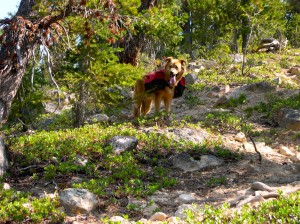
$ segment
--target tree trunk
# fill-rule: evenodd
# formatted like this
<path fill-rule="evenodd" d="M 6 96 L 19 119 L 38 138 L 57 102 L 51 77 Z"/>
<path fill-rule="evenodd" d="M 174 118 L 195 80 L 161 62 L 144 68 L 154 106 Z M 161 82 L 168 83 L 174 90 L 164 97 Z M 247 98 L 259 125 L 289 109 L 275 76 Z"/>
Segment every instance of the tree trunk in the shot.
<path fill-rule="evenodd" d="M 127 34 L 123 41 L 118 43 L 118 47 L 125 49 L 124 50 L 124 51 L 119 53 L 118 55 L 121 63 L 131 64 L 135 66 L 138 64 L 138 57 L 141 51 L 141 50 L 145 43 L 146 37 L 144 34 L 143 30 L 141 30 L 135 35 Z M 138 10 L 140 13 L 141 11 L 150 9 L 156 5 L 157 4 L 157 0 L 141 0 L 141 4 Z"/>
<path fill-rule="evenodd" d="M 78 102 L 75 102 L 74 108 L 75 118 L 74 123 L 74 127 L 78 127 L 83 126 L 86 118 L 86 106 L 87 100 L 86 85 L 85 81 L 82 81 L 80 84 L 80 89 Z"/>
<path fill-rule="evenodd" d="M 193 54 L 192 43 L 192 16 L 191 12 L 189 8 L 188 1 L 186 0 L 184 0 L 182 8 L 183 12 L 188 14 L 188 21 L 184 24 L 183 28 L 184 36 L 185 36 L 184 41 L 184 47 L 186 52 L 190 55 L 191 59 L 195 59 Z"/>
<path fill-rule="evenodd" d="M 6 122 L 10 111 L 11 105 L 16 94 L 22 81 L 22 79 L 26 71 L 26 67 L 29 61 L 32 57 L 34 51 L 38 45 L 38 41 L 29 42 L 25 37 L 23 42 L 21 42 L 18 36 L 15 36 L 17 32 L 12 31 L 7 34 L 5 44 L 2 44 L 0 52 L 0 129 L 2 124 Z M 8 166 L 8 162 L 4 142 L 4 137 L 0 132 L 0 177 L 5 173 Z M 35 0 L 22 0 L 20 4 L 17 16 L 22 16 L 24 19 L 28 16 L 32 15 L 32 8 L 35 3 Z M 11 53 L 15 54 L 17 59 L 13 59 L 8 55 Z M 10 50 L 7 45 L 9 44 L 13 45 Z"/>

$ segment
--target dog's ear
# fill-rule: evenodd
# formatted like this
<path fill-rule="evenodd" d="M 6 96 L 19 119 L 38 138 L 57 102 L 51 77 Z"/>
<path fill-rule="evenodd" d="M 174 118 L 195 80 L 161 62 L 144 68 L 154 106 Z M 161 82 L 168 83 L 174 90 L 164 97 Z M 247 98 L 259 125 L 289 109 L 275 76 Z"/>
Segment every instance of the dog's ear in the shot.
<path fill-rule="evenodd" d="M 172 61 L 173 59 L 173 57 L 168 57 L 164 59 L 166 60 L 165 61 L 168 63 Z"/>
<path fill-rule="evenodd" d="M 186 67 L 187 63 L 185 60 L 180 60 L 180 61 L 182 65 L 182 66 Z"/>
<path fill-rule="evenodd" d="M 187 62 L 184 60 L 180 60 L 181 64 L 183 68 L 184 71 L 186 68 Z"/>

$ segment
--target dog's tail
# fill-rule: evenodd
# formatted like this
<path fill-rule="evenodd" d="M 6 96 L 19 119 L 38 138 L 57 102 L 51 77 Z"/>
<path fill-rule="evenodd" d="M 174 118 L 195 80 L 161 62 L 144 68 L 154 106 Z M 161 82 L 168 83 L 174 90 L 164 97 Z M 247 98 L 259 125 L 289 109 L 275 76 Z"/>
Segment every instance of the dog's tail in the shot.
<path fill-rule="evenodd" d="M 144 80 L 138 79 L 140 80 L 137 80 L 135 85 L 134 88 L 134 97 L 135 99 L 139 97 L 140 96 L 145 92 L 145 89 Z"/>
<path fill-rule="evenodd" d="M 143 98 L 145 93 L 145 89 L 144 80 L 140 79 L 138 80 L 137 80 L 134 87 L 133 98 L 134 103 L 133 106 L 133 116 L 135 117 L 140 116 L 142 103 L 143 103 Z"/>

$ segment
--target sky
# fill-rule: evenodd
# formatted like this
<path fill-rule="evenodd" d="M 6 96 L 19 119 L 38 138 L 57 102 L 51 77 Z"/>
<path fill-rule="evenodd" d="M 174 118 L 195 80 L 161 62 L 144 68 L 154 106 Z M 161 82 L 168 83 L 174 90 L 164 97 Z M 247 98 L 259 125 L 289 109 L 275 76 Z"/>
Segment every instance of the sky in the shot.
<path fill-rule="evenodd" d="M 14 14 L 15 13 L 16 13 L 21 0 L 0 0 L 0 19 L 2 19 L 6 17 L 8 17 L 8 13 L 10 12 Z"/>

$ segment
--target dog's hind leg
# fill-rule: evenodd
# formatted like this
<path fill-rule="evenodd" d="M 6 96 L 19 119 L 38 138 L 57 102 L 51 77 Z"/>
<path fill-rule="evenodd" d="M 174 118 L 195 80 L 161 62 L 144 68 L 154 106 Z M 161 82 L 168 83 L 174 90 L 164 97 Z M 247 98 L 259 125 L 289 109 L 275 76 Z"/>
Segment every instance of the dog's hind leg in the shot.
<path fill-rule="evenodd" d="M 133 106 L 133 116 L 136 117 L 140 116 L 141 112 L 141 104 L 143 103 L 139 102 L 135 102 Z"/>
<path fill-rule="evenodd" d="M 143 103 L 143 99 L 145 91 L 144 82 L 144 81 L 140 79 L 141 80 L 137 80 L 134 87 L 133 100 L 134 104 L 133 105 L 133 116 L 136 117 L 141 115 L 141 107 Z"/>
<path fill-rule="evenodd" d="M 141 114 L 144 116 L 151 110 L 152 98 L 150 97 L 146 97 L 146 99 L 144 99 L 141 105 Z"/>

